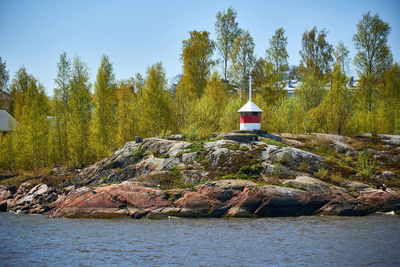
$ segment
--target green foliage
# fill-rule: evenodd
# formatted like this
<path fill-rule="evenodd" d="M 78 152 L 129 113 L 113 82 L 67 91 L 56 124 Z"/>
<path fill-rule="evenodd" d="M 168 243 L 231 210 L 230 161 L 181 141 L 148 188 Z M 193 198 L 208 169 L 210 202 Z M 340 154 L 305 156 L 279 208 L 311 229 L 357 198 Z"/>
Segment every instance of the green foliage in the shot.
<path fill-rule="evenodd" d="M 112 64 L 107 56 L 103 56 L 101 62 L 97 75 L 94 87 L 94 93 L 93 97 L 94 101 L 93 127 L 94 140 L 98 143 L 95 147 L 97 148 L 97 157 L 103 157 L 109 154 L 115 146 L 117 124 L 116 121 L 116 111 L 117 103 L 116 90 L 115 77 L 114 77 Z"/>
<path fill-rule="evenodd" d="M 318 169 L 317 173 L 315 175 L 318 177 L 322 180 L 326 180 L 328 178 L 329 172 L 328 170 L 323 167 L 319 168 L 321 169 Z"/>
<path fill-rule="evenodd" d="M 235 78 L 236 83 L 242 91 L 248 91 L 248 83 L 249 75 L 253 68 L 255 61 L 254 51 L 255 45 L 253 39 L 248 31 L 244 30 L 241 34 L 235 41 L 232 48 L 231 55 L 233 74 Z"/>
<path fill-rule="evenodd" d="M 230 55 L 234 42 L 240 35 L 241 30 L 240 30 L 236 21 L 237 13 L 233 8 L 229 7 L 226 12 L 218 12 L 216 16 L 215 30 L 217 38 L 217 47 L 220 54 L 222 58 L 223 68 L 223 73 L 224 81 L 227 82 L 228 80 L 228 63 Z"/>
<path fill-rule="evenodd" d="M 327 41 L 327 32 L 325 29 L 318 31 L 316 27 L 314 27 L 309 31 L 304 31 L 302 38 L 302 49 L 300 52 L 301 59 L 300 62 L 300 69 L 304 76 L 312 75 L 321 77 L 322 76 L 330 71 L 330 64 L 333 60 L 332 56 L 333 48 Z"/>
<path fill-rule="evenodd" d="M 361 169 L 360 171 L 359 169 L 359 173 L 364 177 L 365 181 L 369 181 L 370 179 L 374 177 L 375 173 L 374 166 L 375 166 L 375 162 L 371 159 L 370 158 L 368 154 L 364 149 L 360 154 L 359 152 L 358 161 L 359 165 Z"/>
<path fill-rule="evenodd" d="M 282 169 L 282 164 L 280 162 L 276 162 L 274 166 L 273 173 L 274 176 L 276 177 L 280 177 Z"/>
<path fill-rule="evenodd" d="M 135 162 L 138 162 L 139 161 L 147 155 L 146 151 L 143 147 L 141 143 L 140 145 L 133 150 L 131 154 L 131 155 L 135 160 Z"/>
<path fill-rule="evenodd" d="M 310 169 L 310 167 L 307 162 L 303 161 L 301 161 L 299 166 L 298 169 L 299 171 L 306 172 Z"/>
<path fill-rule="evenodd" d="M 70 118 L 68 127 L 69 145 L 69 151 L 72 164 L 79 166 L 86 164 L 91 161 L 93 156 L 89 153 L 91 152 L 89 148 L 91 134 L 90 131 L 90 124 L 92 117 L 92 99 L 90 90 L 91 86 L 89 79 L 89 74 L 87 66 L 79 57 L 76 57 L 73 62 L 71 78 L 70 98 L 69 102 Z"/>

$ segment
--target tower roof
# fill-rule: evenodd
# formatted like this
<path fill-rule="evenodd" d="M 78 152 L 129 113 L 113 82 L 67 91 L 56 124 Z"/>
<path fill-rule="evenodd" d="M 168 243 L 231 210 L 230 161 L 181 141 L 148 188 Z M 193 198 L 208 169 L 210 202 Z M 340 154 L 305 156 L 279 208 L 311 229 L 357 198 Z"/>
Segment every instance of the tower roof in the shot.
<path fill-rule="evenodd" d="M 245 105 L 238 110 L 238 112 L 263 112 L 259 107 L 250 100 L 245 104 Z"/>

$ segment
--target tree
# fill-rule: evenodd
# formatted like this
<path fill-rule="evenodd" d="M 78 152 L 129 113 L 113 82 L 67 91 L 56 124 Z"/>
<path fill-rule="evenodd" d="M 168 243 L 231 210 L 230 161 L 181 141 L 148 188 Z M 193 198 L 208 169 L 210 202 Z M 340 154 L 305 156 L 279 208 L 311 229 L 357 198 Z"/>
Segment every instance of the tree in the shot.
<path fill-rule="evenodd" d="M 48 112 L 48 100 L 42 85 L 38 84 L 36 80 L 32 78 L 29 81 L 27 89 L 23 96 L 25 98 L 24 105 L 21 109 L 21 115 L 18 120 L 19 124 L 16 135 L 16 143 L 17 151 L 20 151 L 19 160 L 19 166 L 24 168 L 33 170 L 35 175 L 37 174 L 40 162 L 44 167 L 46 160 L 47 153 L 48 129 L 48 122 L 47 118 Z"/>
<path fill-rule="evenodd" d="M 140 100 L 141 111 L 143 118 L 143 123 L 146 127 L 144 134 L 146 136 L 158 136 L 163 131 L 172 130 L 173 127 L 171 101 L 171 97 L 167 89 L 167 82 L 166 75 L 161 62 L 159 62 L 149 67 L 147 71 L 147 78 L 143 90 L 143 94 Z"/>
<path fill-rule="evenodd" d="M 189 119 L 189 123 L 187 124 L 184 132 L 186 137 L 190 139 L 199 139 L 208 138 L 210 133 L 219 131 L 221 127 L 221 118 L 227 103 L 227 92 L 226 88 L 217 73 L 214 72 L 211 77 L 205 89 L 205 93 L 199 101 L 194 104 L 193 108 L 193 112 L 191 112 Z"/>
<path fill-rule="evenodd" d="M 224 83 L 228 83 L 228 64 L 232 48 L 235 41 L 240 35 L 241 30 L 240 30 L 236 21 L 237 13 L 233 8 L 229 7 L 227 11 L 222 13 L 218 12 L 216 16 L 215 30 L 217 39 L 217 47 L 222 58 L 223 64 Z"/>
<path fill-rule="evenodd" d="M 56 86 L 54 89 L 54 108 L 56 123 L 56 131 L 58 144 L 58 148 L 59 164 L 61 165 L 63 160 L 68 160 L 68 138 L 67 131 L 70 111 L 69 113 L 69 109 L 70 88 L 71 68 L 71 62 L 67 59 L 67 55 L 65 52 L 60 55 L 59 63 L 58 61 L 57 66 L 58 71 L 55 80 Z"/>
<path fill-rule="evenodd" d="M 333 53 L 333 54 L 335 58 L 335 64 L 341 66 L 341 72 L 345 75 L 347 71 L 349 66 L 349 61 L 348 54 L 349 56 L 349 51 L 340 40 Z"/>
<path fill-rule="evenodd" d="M 112 64 L 107 56 L 104 55 L 102 58 L 100 67 L 99 67 L 94 87 L 94 117 L 93 123 L 95 139 L 98 146 L 98 156 L 102 157 L 109 154 L 115 145 L 115 139 L 117 123 L 116 122 L 116 109 L 117 105 L 115 77 L 113 73 L 113 69 Z"/>
<path fill-rule="evenodd" d="M 287 37 L 285 36 L 285 32 L 283 28 L 280 28 L 275 31 L 275 33 L 269 41 L 270 45 L 266 52 L 267 56 L 267 60 L 272 64 L 274 75 L 275 99 L 275 110 L 277 109 L 279 96 L 279 91 L 282 91 L 284 87 L 284 83 L 282 83 L 283 79 L 284 72 L 288 70 L 288 53 L 286 49 L 287 43 Z"/>
<path fill-rule="evenodd" d="M 0 91 L 4 91 L 7 86 L 7 85 L 9 78 L 9 73 L 6 68 L 6 63 L 0 56 Z"/>
<path fill-rule="evenodd" d="M 137 131 L 136 128 L 138 128 L 138 120 L 141 116 L 136 116 L 140 113 L 137 107 L 137 102 L 136 95 L 134 91 L 134 85 L 126 81 L 122 81 L 116 93 L 117 97 L 118 103 L 116 110 L 117 132 L 117 142 L 119 146 L 129 141 L 133 140 Z"/>
<path fill-rule="evenodd" d="M 300 63 L 300 69 L 304 76 L 311 74 L 319 76 L 322 76 L 330 71 L 330 64 L 333 59 L 332 57 L 333 47 L 326 41 L 327 31 L 324 29 L 318 32 L 317 28 L 313 27 L 310 31 L 304 31 L 302 38 L 302 50 L 300 50 L 300 54 L 301 58 Z"/>
<path fill-rule="evenodd" d="M 326 93 L 326 85 L 325 80 L 315 75 L 309 75 L 303 78 L 302 82 L 299 86 L 295 91 L 295 97 L 298 98 L 300 103 L 305 111 L 307 111 L 318 106 L 322 101 Z"/>
<path fill-rule="evenodd" d="M 78 56 L 73 61 L 71 77 L 69 108 L 71 114 L 68 127 L 69 131 L 68 133 L 70 141 L 70 145 L 69 146 L 72 163 L 79 166 L 83 165 L 89 162 L 89 138 L 90 134 L 89 129 L 91 118 L 92 101 L 90 89 L 91 85 L 89 82 L 89 75 L 87 66 Z"/>
<path fill-rule="evenodd" d="M 250 35 L 248 31 L 242 31 L 241 35 L 235 40 L 232 50 L 231 54 L 232 64 L 233 71 L 237 86 L 240 84 L 240 88 L 242 91 L 248 89 L 248 79 L 251 72 L 254 66 L 255 61 L 254 50 L 255 46 L 253 38 Z"/>
<path fill-rule="evenodd" d="M 12 101 L 10 109 L 11 109 L 11 113 L 17 121 L 18 121 L 21 116 L 22 116 L 22 112 L 25 105 L 25 93 L 27 92 L 29 83 L 33 78 L 32 76 L 28 74 L 26 69 L 25 67 L 21 67 L 16 73 L 10 86 L 9 90 L 11 95 Z"/>
<path fill-rule="evenodd" d="M 205 87 L 207 83 L 207 79 L 210 73 L 210 67 L 212 66 L 213 62 L 211 58 L 213 53 L 214 46 L 214 42 L 209 38 L 209 32 L 205 31 L 199 32 L 194 30 L 190 32 L 190 38 L 183 41 L 181 60 L 183 61 L 183 75 L 182 79 L 186 88 L 187 93 L 192 97 L 200 98 L 202 95 Z"/>
<path fill-rule="evenodd" d="M 386 70 L 389 69 L 393 61 L 391 52 L 387 42 L 388 35 L 390 34 L 391 29 L 388 23 L 381 20 L 376 13 L 373 17 L 370 12 L 364 14 L 364 15 L 357 25 L 357 32 L 353 37 L 357 53 L 354 59 L 354 63 L 358 74 L 364 86 L 360 88 L 364 103 L 366 104 L 369 112 L 373 110 L 373 106 L 376 102 L 377 90 L 376 86 Z"/>
<path fill-rule="evenodd" d="M 392 68 L 386 71 L 384 75 L 383 83 L 381 85 L 379 100 L 379 106 L 378 117 L 380 121 L 379 129 L 381 133 L 400 134 L 400 116 L 399 118 L 400 110 L 400 67 L 398 63 L 395 63 Z"/>

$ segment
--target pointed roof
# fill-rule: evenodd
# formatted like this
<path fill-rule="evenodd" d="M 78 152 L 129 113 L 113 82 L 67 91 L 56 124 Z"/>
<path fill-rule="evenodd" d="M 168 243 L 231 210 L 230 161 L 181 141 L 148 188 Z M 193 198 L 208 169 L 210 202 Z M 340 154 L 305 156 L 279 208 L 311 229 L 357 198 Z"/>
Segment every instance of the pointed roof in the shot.
<path fill-rule="evenodd" d="M 0 131 L 5 132 L 6 132 L 10 131 L 17 122 L 16 121 L 6 110 L 0 110 Z"/>
<path fill-rule="evenodd" d="M 263 112 L 259 107 L 250 100 L 245 104 L 245 105 L 238 110 L 238 112 Z"/>

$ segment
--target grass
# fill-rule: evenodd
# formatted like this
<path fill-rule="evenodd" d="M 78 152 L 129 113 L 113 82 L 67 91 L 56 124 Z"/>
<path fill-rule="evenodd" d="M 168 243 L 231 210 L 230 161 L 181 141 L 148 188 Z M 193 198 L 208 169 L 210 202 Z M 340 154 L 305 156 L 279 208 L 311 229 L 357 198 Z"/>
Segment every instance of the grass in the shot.
<path fill-rule="evenodd" d="M 280 141 L 278 141 L 271 139 L 263 137 L 259 137 L 259 140 L 267 144 L 283 147 L 287 147 L 287 145 Z"/>

